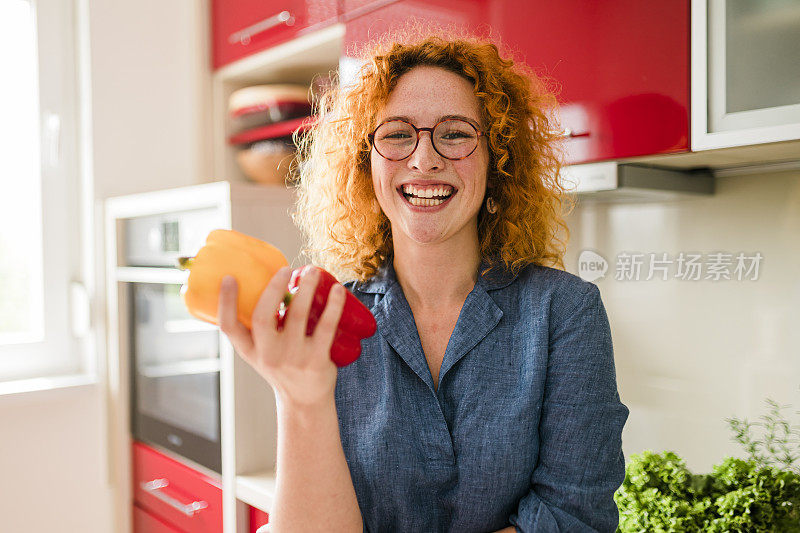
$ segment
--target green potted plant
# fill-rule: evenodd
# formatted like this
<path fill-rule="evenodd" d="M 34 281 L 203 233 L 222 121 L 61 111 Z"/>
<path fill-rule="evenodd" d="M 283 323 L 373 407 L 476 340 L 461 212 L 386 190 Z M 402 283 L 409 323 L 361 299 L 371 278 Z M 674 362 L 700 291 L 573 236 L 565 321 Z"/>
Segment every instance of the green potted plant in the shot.
<path fill-rule="evenodd" d="M 726 419 L 737 441 L 743 445 L 749 456 L 745 459 L 729 457 L 713 467 L 711 474 L 692 474 L 678 455 L 670 450 L 659 454 L 649 450 L 631 457 L 626 467 L 626 477 L 615 497 L 620 513 L 619 533 L 700 531 L 719 532 L 800 532 L 800 472 L 797 464 L 800 429 L 792 427 L 781 413 L 782 407 L 772 400 L 766 400 L 771 408 L 769 414 L 761 416 L 762 422 L 751 423 L 733 418 Z M 763 427 L 763 438 L 753 436 L 753 428 Z"/>

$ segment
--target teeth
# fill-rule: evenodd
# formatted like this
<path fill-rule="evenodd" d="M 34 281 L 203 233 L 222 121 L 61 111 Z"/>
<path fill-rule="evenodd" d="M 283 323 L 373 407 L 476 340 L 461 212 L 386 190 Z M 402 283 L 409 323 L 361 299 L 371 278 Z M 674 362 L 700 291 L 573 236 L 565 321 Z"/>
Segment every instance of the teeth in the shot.
<path fill-rule="evenodd" d="M 448 186 L 443 186 L 427 189 L 418 188 L 410 185 L 404 185 L 402 191 L 403 189 L 404 194 L 410 194 L 419 198 L 448 197 L 453 194 L 453 189 Z"/>
<path fill-rule="evenodd" d="M 408 201 L 415 206 L 421 206 L 425 207 L 430 206 L 436 206 L 442 204 L 445 200 L 441 199 L 423 198 L 411 197 Z"/>

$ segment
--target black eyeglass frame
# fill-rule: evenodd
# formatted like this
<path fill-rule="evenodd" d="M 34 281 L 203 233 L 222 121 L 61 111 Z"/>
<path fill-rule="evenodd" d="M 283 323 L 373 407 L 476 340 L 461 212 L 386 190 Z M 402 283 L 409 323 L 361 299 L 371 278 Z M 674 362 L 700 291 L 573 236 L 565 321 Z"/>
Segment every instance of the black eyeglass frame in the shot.
<path fill-rule="evenodd" d="M 368 135 L 371 146 L 374 147 L 377 153 L 386 159 L 392 161 L 403 161 L 412 155 L 418 147 L 420 139 L 420 133 L 427 130 L 430 134 L 432 147 L 442 157 L 449 160 L 457 161 L 465 159 L 474 153 L 478 146 L 480 141 L 480 137 L 485 136 L 485 132 L 481 131 L 473 124 L 465 119 L 452 118 L 446 118 L 440 121 L 432 127 L 426 128 L 421 128 L 416 126 L 410 122 L 400 119 L 394 119 L 385 121 L 378 125 L 373 132 Z M 475 130 L 478 140 L 470 153 L 460 158 L 454 158 L 448 157 L 441 153 L 437 148 L 433 138 L 433 131 L 441 124 L 449 121 L 459 121 L 467 124 Z M 412 127 L 416 133 L 416 142 L 414 147 L 408 155 L 400 159 L 392 159 L 387 157 L 380 152 L 374 142 L 375 135 L 378 129 L 384 125 L 391 122 L 402 122 Z"/>

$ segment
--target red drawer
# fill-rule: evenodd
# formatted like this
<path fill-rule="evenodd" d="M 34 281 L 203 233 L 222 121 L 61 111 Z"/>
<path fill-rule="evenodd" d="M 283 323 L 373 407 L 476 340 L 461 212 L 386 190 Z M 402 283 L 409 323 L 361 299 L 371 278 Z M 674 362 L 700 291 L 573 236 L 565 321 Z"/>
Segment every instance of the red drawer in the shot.
<path fill-rule="evenodd" d="M 135 503 L 163 521 L 173 525 L 179 530 L 194 533 L 219 533 L 222 529 L 222 494 L 221 485 L 219 481 L 195 470 L 139 442 L 133 442 L 133 494 Z"/>
<path fill-rule="evenodd" d="M 133 533 L 181 533 L 181 532 L 154 515 L 134 503 L 133 510 Z"/>

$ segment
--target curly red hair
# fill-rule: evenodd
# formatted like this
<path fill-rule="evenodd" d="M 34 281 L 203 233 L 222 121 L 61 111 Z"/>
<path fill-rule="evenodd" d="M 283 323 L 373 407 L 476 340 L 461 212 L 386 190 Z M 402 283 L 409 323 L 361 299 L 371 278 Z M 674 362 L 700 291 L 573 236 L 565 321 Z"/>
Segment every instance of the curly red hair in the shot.
<path fill-rule="evenodd" d="M 481 257 L 515 272 L 531 263 L 561 268 L 569 231 L 563 218 L 574 205 L 559 177 L 562 159 L 559 128 L 554 113 L 558 104 L 546 78 L 537 76 L 528 66 L 500 53 L 500 47 L 489 39 L 437 28 L 388 34 L 364 50 L 364 63 L 351 85 L 328 88 L 315 103 L 317 125 L 296 138 L 299 148 L 299 198 L 293 218 L 307 238 L 306 255 L 341 279 L 365 280 L 374 275 L 393 252 L 390 223 L 378 204 L 371 179 L 369 134 L 374 130 L 377 113 L 387 101 L 399 78 L 414 67 L 423 65 L 443 68 L 461 75 L 472 83 L 486 129 L 490 158 L 487 176 L 487 192 L 495 201 L 499 210 L 491 215 L 483 206 L 478 216 L 478 232 Z"/>

